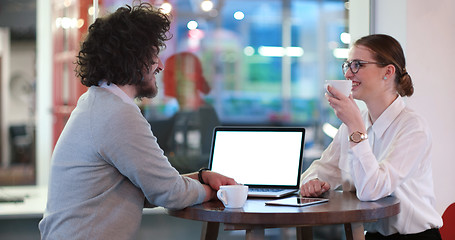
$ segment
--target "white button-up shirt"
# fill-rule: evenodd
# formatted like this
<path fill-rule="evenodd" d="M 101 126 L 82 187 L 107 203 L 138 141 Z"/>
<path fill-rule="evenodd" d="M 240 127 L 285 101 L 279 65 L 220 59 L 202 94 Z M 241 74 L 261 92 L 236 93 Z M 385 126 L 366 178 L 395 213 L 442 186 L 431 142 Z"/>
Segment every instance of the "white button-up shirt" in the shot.
<path fill-rule="evenodd" d="M 421 232 L 431 228 L 438 228 L 442 226 L 442 219 L 434 207 L 435 198 L 434 194 L 430 151 L 432 144 L 430 132 L 424 120 L 412 110 L 406 107 L 403 99 L 399 96 L 381 115 L 372 125 L 367 110 L 363 111 L 362 115 L 367 129 L 368 141 L 362 141 L 351 148 L 348 138 L 349 134 L 347 126 L 343 123 L 333 141 L 323 153 L 321 159 L 314 161 L 308 169 L 302 175 L 302 184 L 312 179 L 317 178 L 330 184 L 332 189 L 342 186 L 344 191 L 356 191 L 357 197 L 363 201 L 373 201 L 391 195 L 395 196 L 400 199 L 401 212 L 396 216 L 366 224 L 365 229 L 372 232 L 378 232 L 384 235 L 388 235 L 396 233 L 409 234 Z"/>

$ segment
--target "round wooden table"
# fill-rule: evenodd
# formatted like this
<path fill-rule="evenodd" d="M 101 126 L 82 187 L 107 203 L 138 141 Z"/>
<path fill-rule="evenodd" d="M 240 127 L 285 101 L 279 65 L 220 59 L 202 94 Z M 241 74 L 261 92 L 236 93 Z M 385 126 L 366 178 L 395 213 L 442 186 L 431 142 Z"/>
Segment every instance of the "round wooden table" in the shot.
<path fill-rule="evenodd" d="M 302 207 L 273 206 L 265 205 L 265 201 L 269 201 L 272 199 L 263 199 L 249 198 L 243 208 L 237 209 L 230 209 L 224 208 L 223 204 L 219 201 L 212 201 L 179 210 L 166 209 L 169 215 L 181 218 L 201 221 L 205 221 L 201 239 L 217 239 L 219 224 L 224 222 L 225 230 L 238 230 L 242 229 L 246 230 L 246 239 L 264 239 L 264 228 L 297 227 L 297 239 L 312 239 L 312 226 L 322 225 L 345 224 L 346 239 L 364 239 L 364 231 L 363 222 L 369 222 L 388 217 L 398 214 L 400 210 L 399 201 L 396 197 L 389 196 L 376 201 L 365 202 L 359 201 L 354 192 L 328 191 L 323 197 L 328 198 L 330 202 Z"/>

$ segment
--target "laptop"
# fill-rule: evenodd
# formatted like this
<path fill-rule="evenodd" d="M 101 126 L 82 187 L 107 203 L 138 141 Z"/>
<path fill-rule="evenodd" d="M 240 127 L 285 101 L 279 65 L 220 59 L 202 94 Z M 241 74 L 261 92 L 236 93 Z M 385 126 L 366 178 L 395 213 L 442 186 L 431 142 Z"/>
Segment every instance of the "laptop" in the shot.
<path fill-rule="evenodd" d="M 277 198 L 289 195 L 299 190 L 300 178 L 302 167 L 305 129 L 301 127 L 235 127 L 219 126 L 214 129 L 213 133 L 210 158 L 209 161 L 209 169 L 235 179 L 239 183 L 249 186 L 248 197 L 270 197 Z"/>

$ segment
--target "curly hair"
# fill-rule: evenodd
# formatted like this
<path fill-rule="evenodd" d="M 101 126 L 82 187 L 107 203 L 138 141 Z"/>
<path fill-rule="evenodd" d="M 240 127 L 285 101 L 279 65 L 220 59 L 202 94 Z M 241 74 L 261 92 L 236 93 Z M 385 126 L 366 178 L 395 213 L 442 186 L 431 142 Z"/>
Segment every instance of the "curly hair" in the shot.
<path fill-rule="evenodd" d="M 113 13 L 105 17 L 97 19 L 88 29 L 88 34 L 85 39 L 77 56 L 75 72 L 77 77 L 81 77 L 81 83 L 88 87 L 95 85 L 98 86 L 98 82 L 104 78 L 108 83 L 113 83 L 117 85 L 138 85 L 143 78 L 143 71 L 145 68 L 148 72 L 150 64 L 155 64 L 154 59 L 158 56 L 160 49 L 165 47 L 165 42 L 172 37 L 169 33 L 170 25 L 170 21 L 169 17 L 158 9 L 147 3 L 142 3 L 132 7 L 127 5 L 118 9 Z"/>

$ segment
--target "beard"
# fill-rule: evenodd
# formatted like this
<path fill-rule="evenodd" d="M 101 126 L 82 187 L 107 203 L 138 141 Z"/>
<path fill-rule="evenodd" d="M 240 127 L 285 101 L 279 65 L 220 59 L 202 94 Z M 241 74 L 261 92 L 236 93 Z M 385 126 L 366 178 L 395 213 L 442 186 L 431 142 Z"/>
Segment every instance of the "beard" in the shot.
<path fill-rule="evenodd" d="M 136 86 L 137 95 L 136 97 L 140 99 L 143 98 L 152 98 L 156 96 L 158 92 L 158 87 L 156 83 L 156 81 L 142 81 L 137 85 Z"/>

